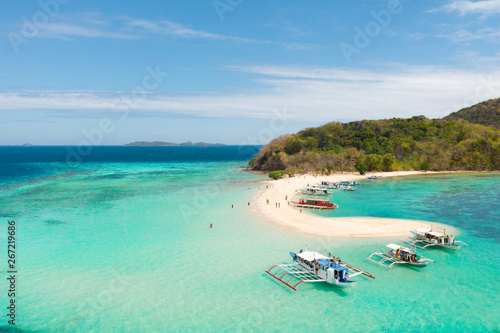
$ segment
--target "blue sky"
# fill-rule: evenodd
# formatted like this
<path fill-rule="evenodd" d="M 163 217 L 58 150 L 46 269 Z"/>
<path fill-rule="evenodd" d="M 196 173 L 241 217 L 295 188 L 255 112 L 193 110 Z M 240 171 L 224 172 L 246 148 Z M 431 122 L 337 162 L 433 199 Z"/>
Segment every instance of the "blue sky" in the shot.
<path fill-rule="evenodd" d="M 228 144 L 264 144 L 274 137 L 331 121 L 343 121 L 424 115 L 431 118 L 441 117 L 468 105 L 500 96 L 500 0 L 390 1 L 363 0 L 355 1 L 263 1 L 259 0 L 159 1 L 134 2 L 110 1 L 42 0 L 38 2 L 3 2 L 0 8 L 0 144 L 79 144 L 86 141 L 96 144 L 121 144 L 138 140 L 222 142 Z"/>

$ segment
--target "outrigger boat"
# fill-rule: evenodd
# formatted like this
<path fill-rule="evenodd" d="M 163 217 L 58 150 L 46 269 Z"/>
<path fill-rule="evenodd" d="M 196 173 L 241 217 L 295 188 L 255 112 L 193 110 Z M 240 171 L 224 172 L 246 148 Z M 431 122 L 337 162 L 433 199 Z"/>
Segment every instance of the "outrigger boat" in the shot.
<path fill-rule="evenodd" d="M 318 209 L 334 209 L 340 207 L 334 203 L 330 203 L 329 200 L 318 199 L 304 198 L 300 198 L 298 202 L 296 202 L 292 201 L 291 204 L 296 207 Z"/>
<path fill-rule="evenodd" d="M 313 186 L 311 187 L 307 187 L 303 189 L 299 190 L 304 194 L 305 194 L 317 196 L 326 196 L 330 194 L 327 190 L 328 189 L 317 187 L 318 186 Z"/>
<path fill-rule="evenodd" d="M 284 284 L 294 290 L 300 283 L 305 282 L 309 283 L 316 282 L 324 282 L 345 288 L 348 287 L 354 287 L 358 281 L 352 281 L 351 278 L 361 274 L 374 279 L 376 278 L 369 273 L 346 263 L 336 258 L 331 258 L 314 251 L 309 251 L 304 251 L 297 254 L 290 252 L 294 262 L 293 264 L 274 265 L 265 272 Z M 349 275 L 349 269 L 357 272 Z"/>
<path fill-rule="evenodd" d="M 323 181 L 317 185 L 323 188 L 330 189 L 336 189 L 340 188 L 340 184 L 336 182 Z"/>
<path fill-rule="evenodd" d="M 344 191 L 354 191 L 355 189 L 355 188 L 349 185 L 348 186 L 344 186 L 342 187 Z"/>
<path fill-rule="evenodd" d="M 340 181 L 340 185 L 349 186 L 354 186 L 361 185 L 361 184 L 355 181 L 347 181 L 343 180 L 345 181 Z"/>
<path fill-rule="evenodd" d="M 434 260 L 424 257 L 415 253 L 415 251 L 405 247 L 399 245 L 393 244 L 389 244 L 385 246 L 389 250 L 382 248 L 380 249 L 385 252 L 379 252 L 372 253 L 367 259 L 380 265 L 389 268 L 393 268 L 393 265 L 398 264 L 407 264 L 413 266 L 419 267 L 423 267 L 427 266 L 431 262 L 435 262 Z"/>
<path fill-rule="evenodd" d="M 446 235 L 445 230 L 441 233 L 424 228 L 420 228 L 410 232 L 414 235 L 408 238 L 412 241 L 408 241 L 404 240 L 404 242 L 412 246 L 414 246 L 424 250 L 428 247 L 433 246 L 437 246 L 448 249 L 453 250 L 457 250 L 463 246 L 470 246 L 462 241 L 455 240 L 454 235 Z M 424 244 L 424 246 L 419 246 Z"/>
<path fill-rule="evenodd" d="M 373 175 L 375 176 L 367 176 L 367 179 L 374 180 L 378 180 L 383 178 L 383 176 L 377 176 Z"/>

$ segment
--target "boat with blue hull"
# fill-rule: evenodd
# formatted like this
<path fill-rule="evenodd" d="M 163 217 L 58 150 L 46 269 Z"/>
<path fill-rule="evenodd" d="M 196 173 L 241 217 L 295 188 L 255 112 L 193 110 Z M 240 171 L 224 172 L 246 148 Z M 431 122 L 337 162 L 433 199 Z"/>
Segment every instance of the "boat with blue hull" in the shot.
<path fill-rule="evenodd" d="M 344 288 L 354 287 L 357 282 L 350 279 L 358 275 L 363 275 L 375 279 L 371 274 L 344 262 L 339 258 L 324 255 L 314 251 L 302 251 L 298 253 L 290 252 L 292 258 L 294 263 L 281 265 L 274 265 L 265 272 L 284 284 L 294 290 L 301 282 L 324 282 Z M 356 272 L 349 275 L 349 269 Z"/>
<path fill-rule="evenodd" d="M 319 186 L 328 189 L 336 189 L 340 188 L 340 184 L 336 182 L 324 181 L 317 185 Z"/>
<path fill-rule="evenodd" d="M 356 186 L 361 185 L 361 184 L 355 181 L 351 181 L 353 180 L 349 181 L 340 181 L 340 185 L 343 186 Z"/>

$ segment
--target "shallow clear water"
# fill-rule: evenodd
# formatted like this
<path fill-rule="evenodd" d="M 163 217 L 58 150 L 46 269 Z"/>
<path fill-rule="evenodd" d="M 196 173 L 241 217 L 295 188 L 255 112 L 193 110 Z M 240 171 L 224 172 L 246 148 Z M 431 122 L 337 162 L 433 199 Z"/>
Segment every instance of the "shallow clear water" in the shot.
<path fill-rule="evenodd" d="M 500 188 L 500 174 L 470 173 L 472 174 L 449 174 L 386 178 L 379 180 L 369 180 L 361 181 L 362 185 L 354 187 L 356 191 L 332 190 L 329 200 L 340 205 L 340 209 L 331 211 L 319 212 L 314 213 L 323 216 L 359 216 L 388 217 L 432 221 L 455 226 L 479 237 L 490 238 L 498 241 L 500 237 Z"/>
<path fill-rule="evenodd" d="M 364 183 L 358 191 L 337 193 L 333 199 L 341 205 L 335 214 L 401 217 L 449 223 L 464 231 L 459 238 L 473 245 L 458 252 L 430 250 L 425 254 L 438 262 L 422 270 L 400 267 L 389 270 L 369 262 L 364 258 L 392 239 L 326 239 L 288 231 L 258 218 L 249 204 L 264 185 L 254 182 L 266 177 L 237 171 L 248 158 L 239 153 L 225 151 L 223 161 L 217 157 L 184 159 L 176 151 L 178 161 L 170 160 L 115 157 L 111 148 L 105 156 L 62 168 L 58 157 L 39 162 L 6 158 L 9 152 L 4 152 L 2 163 L 20 171 L 20 165 L 39 168 L 37 172 L 5 177 L 0 188 L 0 242 L 4 249 L 7 220 L 15 219 L 18 230 L 18 294 L 17 330 L 29 332 L 84 332 L 241 331 L 330 331 L 339 326 L 348 332 L 383 331 L 494 331 L 499 329 L 498 277 L 500 273 L 498 233 L 499 200 L 498 195 L 499 176 L 415 177 Z M 331 252 L 345 260 L 372 273 L 377 280 L 357 277 L 358 285 L 349 291 L 322 284 L 301 284 L 295 293 L 263 273 L 274 264 L 290 262 L 289 251 L 297 251 L 307 244 L 310 249 Z M 463 208 L 463 202 L 471 202 L 476 214 Z M 0 283 L 0 292 L 6 296 L 7 283 Z M 485 192 L 469 190 L 474 183 Z M 9 328 L 4 318 L 0 330 Z"/>

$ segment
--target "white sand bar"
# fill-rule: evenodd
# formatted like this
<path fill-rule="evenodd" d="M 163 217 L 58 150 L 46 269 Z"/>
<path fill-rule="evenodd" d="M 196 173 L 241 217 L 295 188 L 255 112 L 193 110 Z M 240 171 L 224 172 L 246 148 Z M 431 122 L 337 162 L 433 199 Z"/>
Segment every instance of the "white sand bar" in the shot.
<path fill-rule="evenodd" d="M 452 227 L 432 222 L 401 219 L 365 217 L 341 217 L 335 218 L 316 216 L 309 213 L 307 209 L 302 209 L 302 214 L 299 208 L 288 205 L 288 201 L 296 201 L 300 196 L 300 189 L 305 187 L 309 184 L 313 185 L 325 181 L 337 182 L 343 180 L 358 180 L 366 179 L 366 176 L 351 174 L 337 174 L 328 176 L 298 175 L 294 177 L 275 180 L 266 181 L 267 188 L 260 192 L 256 200 L 257 212 L 267 219 L 281 226 L 303 233 L 327 237 L 401 237 L 410 235 L 410 231 L 423 226 L 431 228 L 431 223 L 433 230 L 440 231 L 445 227 L 447 233 L 456 235 L 458 231 Z M 399 172 L 384 172 L 372 173 L 368 175 L 379 175 L 385 177 L 404 176 L 426 174 L 426 172 L 410 171 L 403 171 Z M 338 209 L 342 209 L 341 203 Z M 275 207 L 278 202 L 279 208 Z M 378 180 L 370 180 L 375 182 Z"/>

